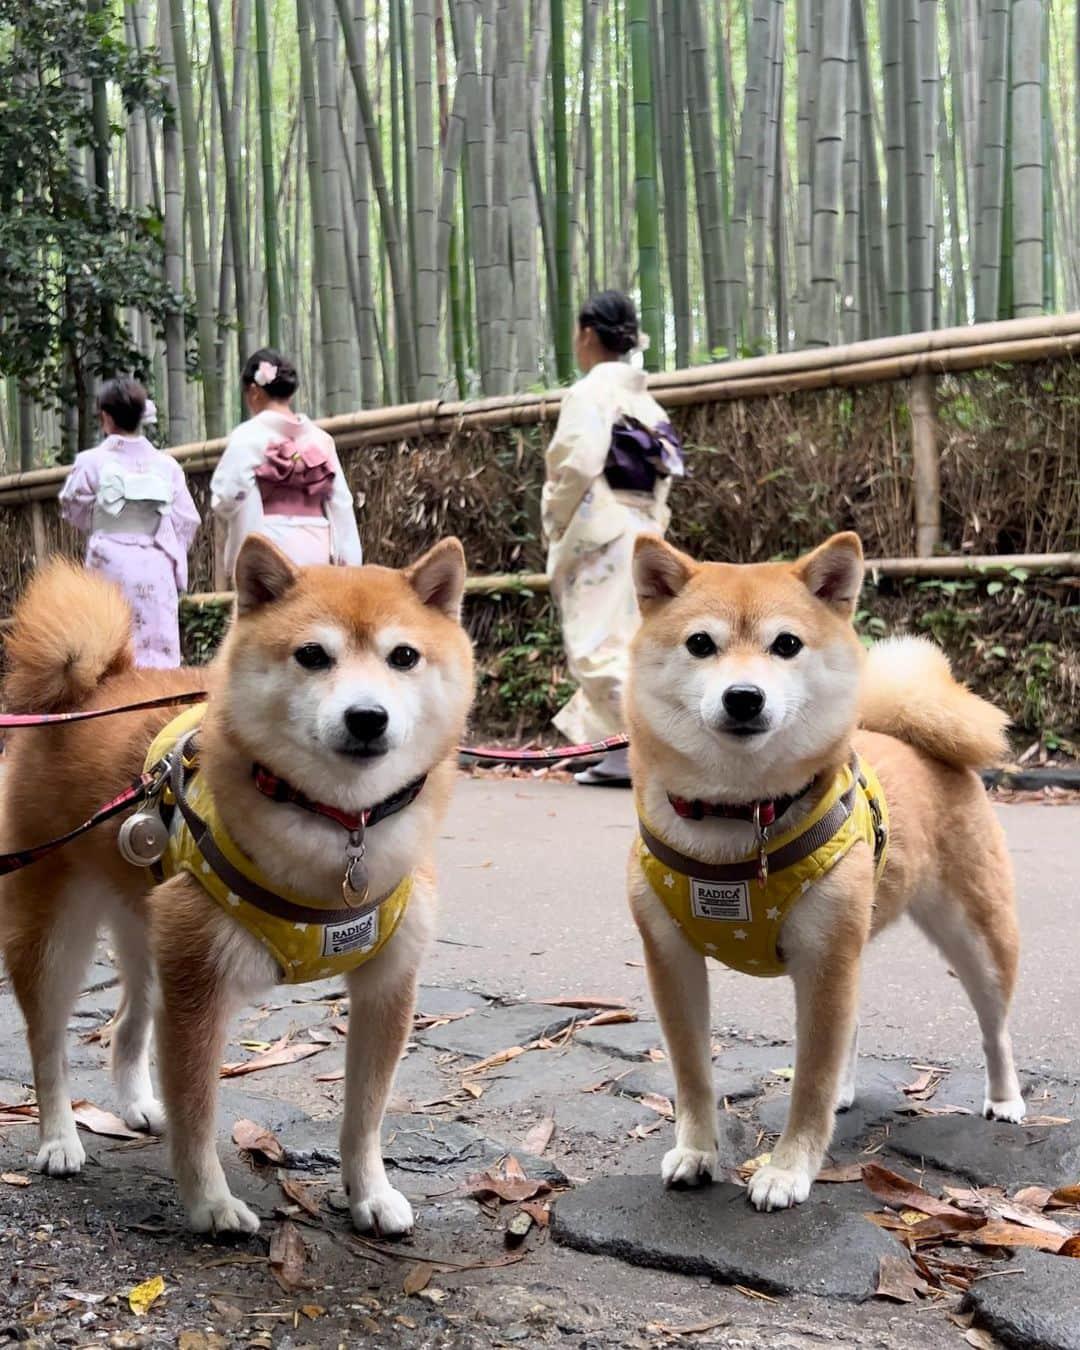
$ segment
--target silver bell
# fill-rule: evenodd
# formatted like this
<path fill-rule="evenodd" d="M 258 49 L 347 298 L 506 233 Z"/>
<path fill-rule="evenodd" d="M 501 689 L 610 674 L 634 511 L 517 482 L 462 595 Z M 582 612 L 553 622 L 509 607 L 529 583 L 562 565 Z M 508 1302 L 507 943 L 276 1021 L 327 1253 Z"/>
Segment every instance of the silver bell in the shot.
<path fill-rule="evenodd" d="M 117 840 L 120 853 L 127 862 L 137 867 L 147 867 L 159 861 L 165 852 L 169 841 L 169 832 L 156 811 L 138 811 L 126 819 L 120 827 Z"/>

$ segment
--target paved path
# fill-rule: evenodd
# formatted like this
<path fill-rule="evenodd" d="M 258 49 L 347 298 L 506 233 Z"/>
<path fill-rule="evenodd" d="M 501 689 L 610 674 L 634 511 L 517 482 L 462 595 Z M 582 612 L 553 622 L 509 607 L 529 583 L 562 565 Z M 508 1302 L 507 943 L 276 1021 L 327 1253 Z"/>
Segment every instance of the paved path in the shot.
<path fill-rule="evenodd" d="M 285 989 L 238 1019 L 226 1059 L 240 1062 L 284 1034 L 318 1048 L 310 1059 L 224 1081 L 218 1143 L 231 1184 L 265 1220 L 260 1236 L 216 1247 L 185 1232 L 161 1142 L 84 1133 L 89 1160 L 82 1178 L 59 1181 L 32 1176 L 33 1125 L 0 1124 L 0 1336 L 39 1350 L 60 1346 L 296 1349 L 361 1343 L 413 1346 L 572 1346 L 587 1350 L 639 1350 L 676 1343 L 671 1328 L 701 1327 L 678 1344 L 807 1350 L 822 1343 L 907 1350 L 960 1344 L 961 1285 L 988 1272 L 1014 1274 L 971 1284 L 970 1311 L 1008 1345 L 1080 1350 L 1080 1261 L 1040 1253 L 930 1246 L 922 1251 L 936 1287 L 903 1306 L 874 1296 L 884 1268 L 919 1283 L 902 1245 L 862 1216 L 883 1206 L 859 1179 L 816 1187 L 803 1210 L 757 1216 L 731 1179 L 705 1192 L 664 1194 L 656 1174 L 672 1128 L 663 1113 L 674 1092 L 620 884 L 632 828 L 630 794 L 543 782 L 463 779 L 442 844 L 442 933 L 424 972 L 419 1021 L 399 1074 L 383 1147 L 394 1178 L 418 1210 L 416 1238 L 394 1248 L 355 1243 L 343 1213 L 335 1165 L 347 1003 L 339 982 Z M 1080 1180 L 1073 884 L 1080 855 L 1080 808 L 1013 806 L 1001 809 L 1019 871 L 1026 958 L 1015 1022 L 1018 1057 L 1036 1121 L 1021 1127 L 982 1122 L 978 1035 L 958 986 L 910 926 L 889 933 L 868 960 L 864 994 L 865 1049 L 857 1108 L 839 1118 L 831 1162 L 852 1177 L 869 1161 L 898 1170 L 930 1188 L 1059 1186 Z M 726 1176 L 768 1150 L 784 1120 L 791 1062 L 789 998 L 784 981 L 755 981 L 717 971 L 714 980 L 715 1070 Z M 104 942 L 71 1026 L 75 1092 L 105 1109 L 112 1105 L 105 1044 L 119 992 Z M 513 1152 L 554 1212 L 513 1249 L 504 1232 L 518 1206 L 472 1196 L 478 1179 Z M 29 1101 L 27 1055 L 10 989 L 0 980 L 0 1104 Z M 588 1016 L 534 1000 L 574 996 L 627 999 L 639 1020 L 582 1028 Z M 272 1131 L 284 1154 L 275 1164 L 239 1148 L 232 1135 L 240 1118 Z M 129 1311 L 127 1291 L 160 1273 L 166 1290 L 143 1319 Z M 905 1095 L 923 1061 L 949 1068 L 923 1102 Z M 551 1123 L 554 1131 L 538 1157 L 524 1147 Z M 1080 1229 L 1080 1209 L 1054 1214 L 1069 1232 Z M 515 1046 L 523 1050 L 484 1070 L 473 1066 Z M 287 1234 L 297 1269 L 278 1261 Z"/>

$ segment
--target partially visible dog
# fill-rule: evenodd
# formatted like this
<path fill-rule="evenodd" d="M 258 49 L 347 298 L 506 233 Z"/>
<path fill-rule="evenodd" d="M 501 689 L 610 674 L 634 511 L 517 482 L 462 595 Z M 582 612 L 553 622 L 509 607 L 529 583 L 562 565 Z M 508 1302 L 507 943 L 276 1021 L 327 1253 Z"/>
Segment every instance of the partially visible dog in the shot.
<path fill-rule="evenodd" d="M 677 1089 L 676 1145 L 662 1160 L 665 1183 L 695 1184 L 713 1177 L 717 1164 L 717 1114 L 712 1080 L 706 954 L 753 974 L 789 974 L 794 984 L 797 1025 L 796 1064 L 788 1119 L 770 1160 L 750 1181 L 749 1198 L 760 1209 L 784 1208 L 805 1200 L 832 1136 L 834 1111 L 850 1106 L 855 1096 L 860 960 L 865 943 L 906 911 L 943 953 L 975 1006 L 987 1059 L 986 1116 L 1014 1122 L 1025 1116 L 1006 1021 L 1017 969 L 1018 941 L 1011 867 L 1005 841 L 975 770 L 1001 759 L 1006 717 L 954 681 L 943 653 L 919 638 L 882 642 L 866 658 L 852 621 L 864 573 L 860 542 L 851 533 L 838 535 L 795 563 L 743 566 L 700 564 L 653 537 L 637 541 L 634 566 L 643 622 L 633 648 L 627 706 L 633 777 L 642 829 L 628 867 L 630 903 L 644 943 L 648 976 L 673 1065 Z"/>
<path fill-rule="evenodd" d="M 230 1013 L 283 977 L 341 969 L 344 958 L 361 960 L 347 975 L 350 1003 L 342 1151 L 343 1181 L 356 1227 L 398 1235 L 413 1226 L 411 1206 L 385 1177 L 379 1127 L 410 1026 L 418 967 L 433 925 L 435 900 L 432 854 L 454 778 L 455 752 L 473 695 L 472 653 L 458 617 L 466 572 L 460 543 L 446 539 L 403 572 L 378 567 L 297 569 L 267 541 L 254 536 L 244 544 L 236 566 L 237 614 L 219 655 L 207 670 L 133 670 L 130 614 L 116 590 L 81 570 L 56 562 L 35 578 L 19 605 L 8 641 L 8 706 L 46 711 L 120 704 L 209 685 L 191 799 L 214 813 L 216 845 L 258 883 L 252 896 L 285 906 L 260 939 L 237 921 L 241 898 L 220 885 L 189 849 L 163 884 L 120 858 L 116 824 L 104 826 L 2 883 L 0 929 L 4 957 L 26 1020 L 40 1115 L 39 1170 L 55 1175 L 79 1172 L 85 1157 L 71 1109 L 64 1032 L 100 927 L 110 926 L 125 988 L 113 1036 L 113 1072 L 122 1115 L 133 1128 L 167 1131 L 176 1179 L 193 1227 L 200 1231 L 255 1231 L 259 1218 L 230 1192 L 214 1146 L 217 1081 Z M 10 747 L 4 779 L 4 847 L 23 847 L 70 828 L 137 777 L 170 712 L 147 712 L 18 733 Z M 356 861 L 364 831 L 343 826 L 381 803 L 387 813 L 366 832 L 363 885 L 343 887 L 347 863 Z M 147 1058 L 155 977 L 160 986 L 157 1050 L 165 1113 L 153 1093 Z M 385 902 L 359 923 L 337 922 L 367 894 Z M 333 910 L 335 924 L 289 922 L 290 915 Z"/>

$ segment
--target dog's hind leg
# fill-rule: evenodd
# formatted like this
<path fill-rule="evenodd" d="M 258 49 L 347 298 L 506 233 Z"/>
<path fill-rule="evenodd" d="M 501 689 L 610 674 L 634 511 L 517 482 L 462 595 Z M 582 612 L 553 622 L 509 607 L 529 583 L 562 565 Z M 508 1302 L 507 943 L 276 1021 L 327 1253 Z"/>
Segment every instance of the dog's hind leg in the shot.
<path fill-rule="evenodd" d="M 388 980 L 386 971 L 360 967 L 346 977 L 350 996 L 346 1058 L 345 1100 L 341 1136 L 341 1162 L 343 1183 L 355 1227 L 361 1231 L 375 1231 L 384 1236 L 400 1236 L 411 1231 L 415 1220 L 409 1200 L 388 1182 L 381 1149 L 381 1127 L 395 1072 L 411 1030 L 415 995 L 415 972 L 401 972 L 398 978 Z M 377 962 L 394 961 L 393 944 L 377 958 Z"/>
<path fill-rule="evenodd" d="M 985 869 L 969 880 L 952 880 L 950 897 L 936 897 L 910 907 L 913 919 L 943 954 L 968 995 L 979 1021 L 986 1064 L 986 1086 L 984 1114 L 987 1118 L 1018 1122 L 1027 1114 L 1015 1068 L 1007 1015 L 1015 983 L 1018 960 L 1018 930 L 1006 870 L 1006 880 L 991 879 Z M 998 890 L 993 899 L 993 921 L 981 933 L 973 921 L 971 912 L 989 906 L 985 894 L 962 896 L 961 889 L 981 882 Z"/>
<path fill-rule="evenodd" d="M 711 1051 L 711 1023 L 706 960 L 690 946 L 665 913 L 645 905 L 634 906 L 635 880 L 631 878 L 631 901 L 642 939 L 650 988 L 673 1069 L 676 1086 L 676 1144 L 662 1159 L 661 1176 L 667 1186 L 699 1185 L 715 1178 L 718 1164 L 718 1120 Z"/>
<path fill-rule="evenodd" d="M 5 954 L 14 989 L 26 1022 L 39 1114 L 40 1146 L 34 1165 L 39 1171 L 56 1176 L 79 1173 L 85 1160 L 85 1151 L 79 1138 L 71 1104 L 66 1047 L 67 1025 L 97 938 L 96 916 L 63 914 L 67 906 L 56 904 L 38 926 L 17 930 L 6 941 Z"/>
<path fill-rule="evenodd" d="M 125 906 L 118 905 L 109 919 L 123 980 L 123 994 L 112 1037 L 112 1072 L 121 1115 L 130 1128 L 161 1134 L 165 1123 L 164 1111 L 154 1092 L 149 1066 L 149 1053 L 152 1025 L 153 974 L 147 933 L 144 919 Z"/>

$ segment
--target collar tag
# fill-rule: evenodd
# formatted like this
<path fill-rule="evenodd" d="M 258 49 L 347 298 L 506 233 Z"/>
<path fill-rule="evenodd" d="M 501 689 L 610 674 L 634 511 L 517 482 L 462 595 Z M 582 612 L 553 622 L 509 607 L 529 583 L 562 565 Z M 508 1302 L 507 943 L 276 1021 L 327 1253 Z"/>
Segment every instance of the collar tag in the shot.
<path fill-rule="evenodd" d="M 767 845 L 770 827 L 776 818 L 775 807 L 772 801 L 755 803 L 753 811 L 753 822 L 758 842 L 758 856 L 757 879 L 760 888 L 765 889 L 768 879 L 768 864 Z"/>
<path fill-rule="evenodd" d="M 369 896 L 369 877 L 366 861 L 365 829 L 362 823 L 356 828 L 350 831 L 346 854 L 345 874 L 342 883 L 342 894 L 347 907 L 360 909 L 364 906 Z"/>

